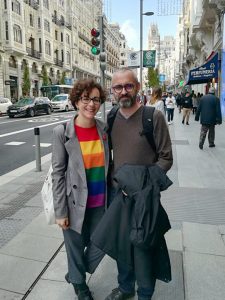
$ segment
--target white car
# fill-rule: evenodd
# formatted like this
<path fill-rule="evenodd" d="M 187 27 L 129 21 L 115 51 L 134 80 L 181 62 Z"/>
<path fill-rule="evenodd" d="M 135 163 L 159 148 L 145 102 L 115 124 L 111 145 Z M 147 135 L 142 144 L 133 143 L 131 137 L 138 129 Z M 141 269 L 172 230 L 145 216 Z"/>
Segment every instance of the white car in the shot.
<path fill-rule="evenodd" d="M 0 115 L 3 114 L 5 114 L 6 113 L 9 106 L 12 105 L 12 102 L 7 98 L 0 97 Z"/>
<path fill-rule="evenodd" d="M 54 111 L 67 111 L 72 110 L 74 109 L 69 98 L 69 94 L 58 94 L 60 95 L 56 95 L 51 101 L 52 107 Z"/>

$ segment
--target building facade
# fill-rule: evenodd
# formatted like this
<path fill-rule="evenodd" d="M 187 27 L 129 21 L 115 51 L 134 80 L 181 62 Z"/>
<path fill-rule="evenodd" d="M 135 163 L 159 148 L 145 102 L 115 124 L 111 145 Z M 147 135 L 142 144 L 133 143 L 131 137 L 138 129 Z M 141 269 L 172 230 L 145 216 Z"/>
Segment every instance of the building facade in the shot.
<path fill-rule="evenodd" d="M 82 78 L 94 78 L 99 81 L 100 79 L 99 56 L 91 54 L 91 29 L 99 27 L 99 16 L 103 14 L 103 0 L 90 0 L 88 1 L 80 0 L 5 0 L 1 1 L 0 40 L 0 96 L 18 99 L 22 94 L 23 74 L 25 66 L 28 66 L 30 75 L 31 85 L 30 95 L 35 96 L 40 94 L 40 88 L 42 84 L 43 72 L 46 68 L 50 84 L 54 84 L 61 83 L 64 77 L 69 84 L 73 84 L 74 80 Z M 120 33 L 111 28 L 105 18 L 104 26 L 105 34 L 105 42 L 108 62 L 106 73 L 109 82 L 115 68 L 119 67 L 120 51 Z"/>

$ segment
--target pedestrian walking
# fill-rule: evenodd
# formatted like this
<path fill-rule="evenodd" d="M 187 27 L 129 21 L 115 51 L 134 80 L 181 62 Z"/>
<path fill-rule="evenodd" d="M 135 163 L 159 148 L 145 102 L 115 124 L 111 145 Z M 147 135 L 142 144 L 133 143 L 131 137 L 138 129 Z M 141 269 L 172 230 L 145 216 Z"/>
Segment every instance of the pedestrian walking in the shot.
<path fill-rule="evenodd" d="M 185 95 L 182 99 L 182 103 L 183 115 L 182 123 L 183 125 L 186 121 L 186 125 L 189 125 L 189 119 L 192 108 L 193 107 L 192 102 L 192 98 L 189 91 L 188 92 L 187 90 Z"/>
<path fill-rule="evenodd" d="M 165 118 L 161 111 L 152 108 L 153 116 L 145 121 L 152 122 L 155 148 L 148 142 L 147 137 L 140 129 L 143 128 L 143 113 L 150 107 L 139 106 L 136 100 L 140 85 L 136 76 L 130 68 L 124 68 L 115 72 L 112 79 L 112 89 L 119 106 L 110 133 L 110 138 L 113 151 L 113 163 L 111 172 L 110 191 L 112 203 L 106 213 L 112 218 L 114 203 L 117 207 L 118 202 L 115 197 L 115 191 L 119 185 L 113 179 L 120 169 L 124 175 L 124 179 L 131 184 L 135 181 L 138 189 L 140 190 L 145 182 L 137 184 L 132 174 L 139 174 L 137 178 L 147 178 L 138 173 L 142 165 L 146 171 L 146 166 L 151 166 L 157 169 L 158 175 L 154 173 L 149 178 L 156 178 L 160 182 L 172 165 L 173 160 L 171 142 Z M 124 258 L 131 257 L 130 262 L 132 266 L 118 258 L 117 262 L 118 272 L 118 287 L 113 290 L 111 294 L 107 296 L 105 300 L 121 300 L 131 298 L 135 293 L 135 280 L 138 286 L 137 292 L 139 300 L 147 299 L 151 299 L 154 292 L 156 279 L 159 278 L 168 282 L 171 278 L 169 257 L 164 237 L 161 233 L 156 234 L 157 238 L 157 242 L 153 249 L 143 249 L 130 244 L 128 232 L 123 231 L 123 224 L 130 220 L 132 212 L 124 207 L 118 211 L 126 215 L 120 218 L 117 212 L 113 221 L 114 227 L 104 233 L 107 243 L 103 242 L 103 247 L 107 244 L 115 251 L 119 249 L 123 250 L 117 252 L 117 255 L 124 254 Z M 164 223 L 164 214 L 159 216 L 157 228 L 161 228 Z M 133 173 L 128 172 L 125 176 L 126 167 L 130 166 Z M 126 241 L 129 243 L 119 248 L 120 243 Z M 127 198 L 123 198 L 119 205 L 122 205 Z M 104 231 L 104 226 L 99 225 L 100 231 Z M 120 188 L 120 196 L 125 197 L 126 193 L 122 196 L 122 192 Z M 116 235 L 114 232 L 116 226 L 118 230 Z M 130 253 L 134 253 L 134 256 L 130 257 Z M 116 242 L 110 242 L 115 238 Z M 161 259 L 157 256 L 162 254 Z M 132 177 L 132 183 L 129 181 Z M 162 272 L 161 276 L 158 274 Z"/>
<path fill-rule="evenodd" d="M 192 102 L 193 106 L 192 111 L 195 116 L 197 110 L 198 104 L 198 102 L 196 94 L 194 93 L 192 97 Z"/>
<path fill-rule="evenodd" d="M 215 125 L 220 124 L 222 124 L 222 118 L 221 111 L 220 102 L 219 98 L 215 96 L 215 88 L 211 87 L 208 94 L 201 97 L 200 103 L 196 113 L 195 120 L 199 122 L 199 117 L 200 119 L 201 127 L 199 143 L 199 147 L 202 151 L 206 136 L 208 132 L 208 137 L 209 147 L 215 147 Z"/>
<path fill-rule="evenodd" d="M 68 263 L 68 272 L 65 277 L 68 283 L 72 284 L 79 300 L 92 300 L 93 298 L 86 283 L 86 268 L 84 258 L 84 251 L 86 246 L 93 254 L 93 258 L 99 250 L 90 244 L 90 236 L 104 213 L 106 202 L 106 177 L 108 166 L 109 156 L 108 143 L 105 124 L 95 118 L 100 106 L 106 99 L 105 93 L 100 85 L 91 79 L 77 80 L 71 92 L 70 99 L 73 106 L 78 111 L 72 119 L 66 125 L 66 129 L 62 124 L 53 129 L 52 168 L 54 208 L 56 219 L 56 223 L 62 228 L 64 239 Z"/>
<path fill-rule="evenodd" d="M 149 106 L 154 107 L 158 110 L 160 110 L 163 114 L 165 116 L 164 102 L 162 100 L 162 89 L 159 87 L 155 87 L 154 89 L 153 87 L 152 95 L 150 99 L 149 100 L 146 105 Z"/>
<path fill-rule="evenodd" d="M 172 92 L 170 92 L 169 91 L 168 96 L 166 99 L 166 105 L 167 115 L 168 125 L 171 125 L 173 122 L 174 112 L 176 101 L 173 95 L 172 96 Z"/>

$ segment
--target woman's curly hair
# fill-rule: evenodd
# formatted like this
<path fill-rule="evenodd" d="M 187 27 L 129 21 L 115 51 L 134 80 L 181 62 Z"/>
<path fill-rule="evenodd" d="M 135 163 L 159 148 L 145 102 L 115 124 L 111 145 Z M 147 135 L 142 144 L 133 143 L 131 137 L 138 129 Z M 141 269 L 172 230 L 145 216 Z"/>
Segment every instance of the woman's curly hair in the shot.
<path fill-rule="evenodd" d="M 87 96 L 89 96 L 89 95 L 94 88 L 96 88 L 98 89 L 100 94 L 101 104 L 105 102 L 106 98 L 106 93 L 104 89 L 103 89 L 101 85 L 92 79 L 82 79 L 76 81 L 70 93 L 70 101 L 76 111 L 76 105 L 80 99 L 82 94 L 84 91 L 87 92 Z"/>

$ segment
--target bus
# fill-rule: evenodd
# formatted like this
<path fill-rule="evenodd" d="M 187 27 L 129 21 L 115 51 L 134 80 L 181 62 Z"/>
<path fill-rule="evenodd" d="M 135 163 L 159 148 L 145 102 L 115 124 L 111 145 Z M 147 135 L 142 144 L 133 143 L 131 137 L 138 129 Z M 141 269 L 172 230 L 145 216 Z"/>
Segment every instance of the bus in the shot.
<path fill-rule="evenodd" d="M 53 97 L 59 94 L 70 94 L 71 90 L 74 87 L 71 85 L 49 85 L 47 86 L 43 86 L 40 88 L 42 95 L 42 96 L 47 97 L 51 100 Z"/>

